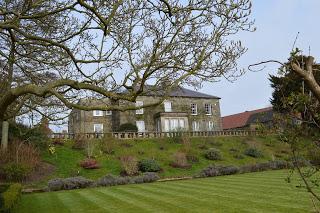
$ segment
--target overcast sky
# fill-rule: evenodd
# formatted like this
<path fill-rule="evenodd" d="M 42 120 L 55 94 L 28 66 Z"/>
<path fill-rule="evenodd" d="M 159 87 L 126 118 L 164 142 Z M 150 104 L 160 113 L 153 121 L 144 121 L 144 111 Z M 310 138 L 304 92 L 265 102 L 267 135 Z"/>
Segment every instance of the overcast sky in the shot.
<path fill-rule="evenodd" d="M 319 7 L 320 9 L 320 0 L 253 0 L 252 16 L 255 20 L 256 31 L 252 33 L 243 33 L 238 37 L 248 49 L 247 53 L 243 56 L 239 62 L 239 67 L 246 68 L 248 65 L 265 60 L 273 59 L 285 62 L 288 57 L 298 31 L 300 33 L 296 45 L 298 48 L 303 50 L 305 54 L 309 54 L 309 45 L 311 49 L 311 53 L 316 59 L 320 59 L 320 29 L 318 25 L 320 18 Z M 272 92 L 268 78 L 268 74 L 276 74 L 278 65 L 273 64 L 269 64 L 265 70 L 261 72 L 249 72 L 233 83 L 223 81 L 216 83 L 208 83 L 199 91 L 221 97 L 221 112 L 222 116 L 245 111 L 270 106 L 270 100 Z"/>

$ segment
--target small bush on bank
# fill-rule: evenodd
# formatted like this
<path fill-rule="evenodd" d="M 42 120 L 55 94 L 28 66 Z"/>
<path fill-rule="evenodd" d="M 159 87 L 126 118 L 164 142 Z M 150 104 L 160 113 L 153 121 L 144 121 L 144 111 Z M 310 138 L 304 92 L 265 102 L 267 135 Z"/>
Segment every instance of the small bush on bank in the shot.
<path fill-rule="evenodd" d="M 137 126 L 135 124 L 129 123 L 123 123 L 125 124 L 121 124 L 119 128 L 119 132 L 137 132 L 138 130 Z"/>
<path fill-rule="evenodd" d="M 157 172 L 161 170 L 161 168 L 157 161 L 156 161 L 153 159 L 144 159 L 140 161 L 139 160 L 138 166 L 140 171 L 145 172 Z"/>
<path fill-rule="evenodd" d="M 94 159 L 93 159 L 88 158 L 80 162 L 80 166 L 83 168 L 88 169 L 95 169 L 100 168 L 100 167 L 97 161 Z"/>
<path fill-rule="evenodd" d="M 191 163 L 195 163 L 199 162 L 199 157 L 197 156 L 198 155 L 192 152 L 188 152 L 186 155 L 187 161 Z"/>
<path fill-rule="evenodd" d="M 54 145 L 58 145 L 63 146 L 64 144 L 64 140 L 60 138 L 55 138 L 53 139 L 52 140 L 52 144 Z"/>
<path fill-rule="evenodd" d="M 51 180 L 48 183 L 48 188 L 50 191 L 67 190 L 83 188 L 87 188 L 88 187 L 93 186 L 94 181 L 87 179 L 83 177 L 79 176 L 80 177 L 72 177 L 63 179 L 59 178 Z"/>
<path fill-rule="evenodd" d="M 84 149 L 86 145 L 86 140 L 87 140 L 84 135 L 78 134 L 76 136 L 75 134 L 74 142 L 72 146 L 73 149 Z"/>
<path fill-rule="evenodd" d="M 121 164 L 123 171 L 123 175 L 133 176 L 138 174 L 138 162 L 136 158 L 132 156 L 121 156 L 120 158 Z"/>
<path fill-rule="evenodd" d="M 207 152 L 206 150 L 204 154 L 205 158 L 209 159 L 210 160 L 220 160 L 222 159 L 222 155 L 220 150 L 215 148 L 211 148 L 207 150 Z"/>
<path fill-rule="evenodd" d="M 0 204 L 3 204 L 1 205 L 0 206 L 0 212 L 10 212 L 13 208 L 21 196 L 22 186 L 22 185 L 17 183 L 11 185 L 1 194 L 0 199 Z"/>
<path fill-rule="evenodd" d="M 186 156 L 186 154 L 181 152 L 178 152 L 173 155 L 173 160 L 170 165 L 175 168 L 180 168 L 187 169 L 191 167 L 191 164 L 188 163 Z"/>
<path fill-rule="evenodd" d="M 232 166 L 216 166 L 212 165 L 206 168 L 201 171 L 199 177 L 210 177 L 226 175 L 230 175 L 238 173 L 240 171 L 238 167 Z"/>
<path fill-rule="evenodd" d="M 233 155 L 234 158 L 240 160 L 240 159 L 244 159 L 244 155 L 240 154 L 241 153 L 237 153 Z"/>
<path fill-rule="evenodd" d="M 115 153 L 115 149 L 116 143 L 115 138 L 111 137 L 105 137 L 103 138 L 102 139 L 102 147 L 101 147 L 103 152 L 106 154 L 107 154 L 111 155 Z"/>
<path fill-rule="evenodd" d="M 244 153 L 245 155 L 255 158 L 259 158 L 263 157 L 263 153 L 261 151 L 254 147 L 253 147 L 246 149 Z"/>

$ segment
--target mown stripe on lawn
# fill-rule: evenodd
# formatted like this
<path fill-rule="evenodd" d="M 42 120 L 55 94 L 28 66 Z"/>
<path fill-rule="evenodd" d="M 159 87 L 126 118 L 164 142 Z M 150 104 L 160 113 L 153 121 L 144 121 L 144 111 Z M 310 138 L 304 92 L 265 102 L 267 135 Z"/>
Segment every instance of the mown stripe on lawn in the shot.
<path fill-rule="evenodd" d="M 228 187 L 225 185 L 203 184 L 197 183 L 197 185 L 191 184 L 178 183 L 174 185 L 176 186 L 180 186 L 183 188 L 188 187 L 194 189 L 201 189 L 201 190 L 210 192 L 215 191 L 220 192 L 224 194 L 229 194 L 233 195 L 244 196 L 255 199 L 255 201 L 260 201 L 265 202 L 266 200 L 271 201 L 272 201 L 273 206 L 274 205 L 285 207 L 290 206 L 290 208 L 294 208 L 301 209 L 307 208 L 308 206 L 307 204 L 309 200 L 306 193 L 302 194 L 305 196 L 295 196 L 296 200 L 299 201 L 305 201 L 305 205 L 301 205 L 301 203 L 293 203 L 292 201 L 292 197 L 290 197 L 283 195 L 278 195 L 282 193 L 282 191 L 271 191 L 272 194 L 269 194 L 270 191 L 265 191 L 253 188 L 248 188 L 233 186 L 228 185 Z M 209 186 L 211 189 L 212 187 L 212 191 L 208 191 Z M 287 195 L 289 195 L 293 192 L 291 190 L 291 193 L 287 193 Z M 250 191 L 247 190 L 249 189 Z"/>
<path fill-rule="evenodd" d="M 126 195 L 122 193 L 117 192 L 117 187 L 112 187 L 103 189 L 97 188 L 96 190 L 107 195 L 112 196 L 115 198 L 119 199 L 126 204 L 123 205 L 132 205 L 140 209 L 140 211 L 147 212 L 153 212 L 151 211 L 152 207 L 152 204 L 145 202 L 135 197 L 133 197 Z"/>
<path fill-rule="evenodd" d="M 148 187 L 136 186 L 138 188 L 144 191 L 145 192 L 153 193 L 154 194 L 159 192 L 162 197 L 164 196 L 171 201 L 175 202 L 175 203 L 178 207 L 182 206 L 187 209 L 187 211 L 193 210 L 190 212 L 212 212 L 214 208 L 214 212 L 229 212 L 229 211 L 233 212 L 237 210 L 236 212 L 256 212 L 251 209 L 249 210 L 246 208 L 238 208 L 240 207 L 235 208 L 234 205 L 226 204 L 223 203 L 218 200 L 214 199 L 207 200 L 208 196 L 207 195 L 199 196 L 193 196 L 195 195 L 187 192 L 189 191 L 180 190 L 178 191 L 174 189 L 162 188 L 161 186 L 153 185 L 149 185 Z M 216 209 L 218 205 L 219 209 Z"/>
<path fill-rule="evenodd" d="M 108 206 L 110 211 L 113 212 L 128 212 L 141 211 L 141 208 L 134 205 L 129 204 L 131 203 L 126 203 L 123 199 L 119 199 L 118 197 L 101 192 L 97 190 L 91 190 L 85 192 L 89 195 L 87 196 L 94 196 L 96 200 L 98 200 L 105 204 L 102 204 Z"/>
<path fill-rule="evenodd" d="M 176 201 L 172 200 L 174 202 L 166 202 L 168 201 L 164 200 L 169 198 L 167 196 L 165 199 L 161 199 L 160 197 L 153 193 L 146 193 L 146 192 L 135 187 L 120 187 L 116 189 L 121 193 L 124 193 L 128 195 L 128 196 L 135 197 L 149 203 L 152 203 L 152 209 L 149 209 L 155 212 L 168 212 L 177 211 L 177 209 L 180 209 L 180 212 L 186 212 L 190 209 L 183 207 L 185 206 L 179 206 L 174 204 L 175 202 Z M 163 197 L 163 196 L 164 195 L 160 196 Z"/>
<path fill-rule="evenodd" d="M 251 183 L 231 181 L 205 181 L 201 182 L 194 183 L 192 184 L 207 185 L 216 186 L 223 185 L 224 187 L 228 186 L 235 187 L 249 188 L 253 190 L 259 189 L 260 191 L 263 190 L 273 190 L 278 191 L 285 192 L 289 194 L 292 194 L 292 192 L 299 194 L 305 194 L 306 191 L 302 189 L 298 189 L 295 185 L 288 184 L 284 182 L 283 185 L 274 185 L 264 182 L 264 184 L 258 183 Z"/>
<path fill-rule="evenodd" d="M 84 197 L 77 193 L 77 190 L 73 191 L 65 192 L 60 192 L 56 194 L 59 199 L 67 208 L 71 212 L 104 212 L 104 209 L 98 206 L 93 202 Z"/>
<path fill-rule="evenodd" d="M 225 195 L 227 191 L 222 192 L 222 191 L 215 192 L 210 189 L 206 188 L 198 188 L 192 189 L 195 187 L 181 186 L 180 186 L 172 184 L 171 185 L 161 186 L 161 187 L 169 190 L 178 191 L 183 190 L 187 192 L 188 193 L 195 195 L 199 195 L 205 197 L 209 196 L 210 197 L 217 197 L 222 198 L 224 202 L 230 202 L 231 206 L 234 202 L 238 201 L 239 205 L 245 205 L 248 209 L 249 205 L 251 211 L 253 207 L 257 210 L 262 208 L 261 207 L 265 208 L 266 207 L 272 211 L 279 210 L 279 206 L 287 210 L 288 208 L 292 210 L 298 210 L 295 212 L 303 212 L 304 209 L 299 209 L 295 208 L 291 208 L 291 206 L 275 205 L 271 203 L 265 203 L 269 201 L 262 199 L 257 199 L 256 195 L 251 197 L 254 198 L 249 200 L 247 198 L 243 198 L 241 194 L 242 193 L 237 194 L 241 196 L 234 196 L 231 194 Z M 283 211 L 286 212 L 288 211 Z"/>

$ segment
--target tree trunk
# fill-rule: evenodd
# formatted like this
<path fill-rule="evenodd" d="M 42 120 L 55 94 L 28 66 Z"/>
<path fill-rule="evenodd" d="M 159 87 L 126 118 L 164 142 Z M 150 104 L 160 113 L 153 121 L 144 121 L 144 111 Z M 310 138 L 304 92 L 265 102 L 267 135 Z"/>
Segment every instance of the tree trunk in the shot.
<path fill-rule="evenodd" d="M 8 140 L 9 126 L 9 122 L 7 121 L 2 121 L 2 128 L 1 143 L 1 149 L 6 150 L 8 145 Z"/>

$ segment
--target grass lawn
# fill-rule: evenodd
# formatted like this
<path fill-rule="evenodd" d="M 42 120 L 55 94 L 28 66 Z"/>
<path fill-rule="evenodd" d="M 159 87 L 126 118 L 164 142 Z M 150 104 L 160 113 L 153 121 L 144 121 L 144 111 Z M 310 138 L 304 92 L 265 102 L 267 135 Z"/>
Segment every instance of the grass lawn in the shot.
<path fill-rule="evenodd" d="M 297 212 L 311 212 L 313 209 L 309 196 L 304 189 L 296 187 L 297 183 L 286 183 L 284 179 L 289 171 L 281 170 L 279 171 L 271 171 L 210 178 L 165 182 L 161 182 L 146 184 L 128 185 L 77 190 L 33 194 L 29 195 L 23 195 L 19 205 L 15 212 L 30 212 L 34 213 L 39 212 L 57 212 L 61 213 L 66 212 L 238 212 L 288 212 L 292 213 Z"/>

